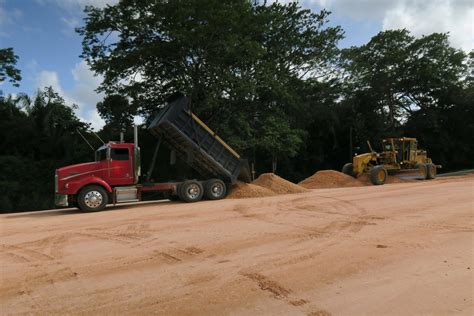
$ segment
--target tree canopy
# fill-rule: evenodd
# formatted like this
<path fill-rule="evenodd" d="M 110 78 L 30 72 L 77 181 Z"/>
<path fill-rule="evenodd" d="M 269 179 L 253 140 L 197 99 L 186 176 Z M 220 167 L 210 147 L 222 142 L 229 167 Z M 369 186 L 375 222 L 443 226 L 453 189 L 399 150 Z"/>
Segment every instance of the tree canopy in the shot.
<path fill-rule="evenodd" d="M 240 150 L 254 150 L 258 147 L 279 155 L 294 155 L 303 135 L 300 124 L 288 118 L 290 112 L 299 110 L 299 88 L 309 74 L 325 75 L 338 56 L 337 43 L 343 33 L 340 27 L 330 27 L 326 25 L 329 13 L 325 11 L 315 13 L 301 8 L 297 3 L 262 5 L 255 4 L 247 0 L 234 1 L 202 0 L 179 1 L 122 1 L 116 5 L 101 9 L 93 7 L 86 7 L 86 25 L 77 31 L 83 36 L 83 55 L 93 70 L 105 76 L 100 89 L 110 94 L 116 93 L 129 96 L 142 114 L 149 115 L 155 112 L 170 94 L 180 91 L 191 97 L 193 110 Z M 281 137 L 269 137 L 280 128 L 292 131 Z M 274 127 L 271 134 L 265 126 L 269 121 Z"/>
<path fill-rule="evenodd" d="M 418 38 L 411 36 L 408 31 L 404 30 L 393 30 L 381 32 L 375 36 L 366 44 L 359 47 L 353 47 L 343 51 L 346 61 L 345 66 L 349 73 L 348 84 L 351 94 L 358 91 L 369 93 L 376 102 L 373 106 L 375 111 L 382 113 L 386 116 L 387 127 L 393 131 L 410 115 L 419 110 L 439 106 L 446 93 L 456 86 L 460 86 L 466 75 L 467 67 L 465 63 L 467 56 L 463 51 L 452 48 L 449 44 L 447 34 L 436 33 Z"/>
<path fill-rule="evenodd" d="M 88 124 L 81 122 L 75 115 L 71 107 L 66 106 L 63 98 L 50 87 L 40 91 L 31 99 L 24 95 L 13 97 L 0 98 L 0 129 L 2 133 L 0 140 L 0 199 L 0 210 L 29 210 L 49 208 L 53 207 L 54 188 L 54 170 L 60 166 L 87 161 L 93 156 L 91 149 L 81 138 L 78 131 L 87 136 L 89 128 Z"/>
<path fill-rule="evenodd" d="M 6 48 L 4 49 L 0 49 L 0 83 L 5 81 L 7 79 L 13 86 L 18 87 L 21 80 L 21 71 L 16 67 L 17 59 L 18 61 L 18 56 L 14 54 L 13 48 Z"/>

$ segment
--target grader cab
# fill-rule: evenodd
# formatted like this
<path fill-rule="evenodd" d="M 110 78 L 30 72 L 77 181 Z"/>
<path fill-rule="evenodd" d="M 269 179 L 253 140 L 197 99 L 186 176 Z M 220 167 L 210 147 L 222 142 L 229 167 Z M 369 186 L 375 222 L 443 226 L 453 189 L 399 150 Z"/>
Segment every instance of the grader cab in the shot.
<path fill-rule="evenodd" d="M 364 173 L 368 173 L 372 183 L 376 185 L 381 185 L 385 183 L 389 173 L 394 173 L 402 171 L 418 171 L 423 179 L 432 179 L 436 178 L 437 168 L 441 168 L 441 166 L 433 164 L 432 160 L 427 157 L 427 152 L 417 148 L 417 140 L 414 138 L 403 137 L 401 138 L 387 138 L 382 140 L 382 152 L 375 152 L 369 142 L 367 142 L 370 152 L 354 156 L 352 163 L 348 163 L 343 166 L 342 172 L 349 175 L 356 177 Z"/>

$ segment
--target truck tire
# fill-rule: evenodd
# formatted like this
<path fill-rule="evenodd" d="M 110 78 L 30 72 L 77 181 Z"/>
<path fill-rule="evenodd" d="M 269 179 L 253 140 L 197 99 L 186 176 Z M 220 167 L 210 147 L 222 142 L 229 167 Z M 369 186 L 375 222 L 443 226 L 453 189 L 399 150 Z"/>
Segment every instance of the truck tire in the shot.
<path fill-rule="evenodd" d="M 370 179 L 373 185 L 383 185 L 386 181 L 388 175 L 387 171 L 384 167 L 383 165 L 377 165 L 371 169 L 370 175 Z"/>
<path fill-rule="evenodd" d="M 427 174 L 426 179 L 434 179 L 436 178 L 437 170 L 436 166 L 434 164 L 430 163 L 428 164 L 426 164 Z"/>
<path fill-rule="evenodd" d="M 96 185 L 90 185 L 81 189 L 79 193 L 77 198 L 77 202 L 79 209 L 83 211 L 90 212 L 99 211 L 104 209 L 108 202 L 108 195 L 106 191 L 103 187 Z"/>
<path fill-rule="evenodd" d="M 185 202 L 196 202 L 201 200 L 203 196 L 204 190 L 202 185 L 200 182 L 193 180 L 188 180 L 180 184 L 179 189 L 178 195 L 181 200 Z"/>
<path fill-rule="evenodd" d="M 347 163 L 343 166 L 342 170 L 342 174 L 343 173 L 350 176 L 355 177 L 355 175 L 353 169 L 353 164 L 351 163 Z"/>
<path fill-rule="evenodd" d="M 226 195 L 227 192 L 225 183 L 222 180 L 218 179 L 211 179 L 207 181 L 206 180 L 204 187 L 204 194 L 207 199 L 212 200 L 216 200 L 223 199 Z"/>
<path fill-rule="evenodd" d="M 421 179 L 425 180 L 428 179 L 428 164 L 421 163 L 417 165 L 417 169 L 418 169 L 420 173 Z"/>

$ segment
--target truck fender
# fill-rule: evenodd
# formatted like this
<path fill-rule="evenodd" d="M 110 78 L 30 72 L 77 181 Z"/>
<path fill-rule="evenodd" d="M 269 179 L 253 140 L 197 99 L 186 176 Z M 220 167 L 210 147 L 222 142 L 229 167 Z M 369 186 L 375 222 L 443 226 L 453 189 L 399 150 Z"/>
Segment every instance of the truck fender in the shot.
<path fill-rule="evenodd" d="M 80 180 L 80 181 L 75 182 L 71 182 L 70 185 L 69 189 L 72 194 L 77 194 L 79 190 L 85 186 L 93 184 L 99 185 L 103 187 L 110 193 L 112 192 L 112 189 L 109 184 L 102 179 L 98 177 L 94 176 L 92 176 Z"/>

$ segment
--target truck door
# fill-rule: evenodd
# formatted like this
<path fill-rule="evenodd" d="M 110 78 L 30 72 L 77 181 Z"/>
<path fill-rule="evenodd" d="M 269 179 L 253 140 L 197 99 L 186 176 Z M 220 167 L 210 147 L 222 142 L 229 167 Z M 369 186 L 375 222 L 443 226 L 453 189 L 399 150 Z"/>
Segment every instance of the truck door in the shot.
<path fill-rule="evenodd" d="M 109 179 L 112 180 L 113 184 L 129 184 L 133 183 L 133 168 L 131 158 L 130 160 L 129 148 L 110 148 L 110 156 L 108 172 Z"/>

